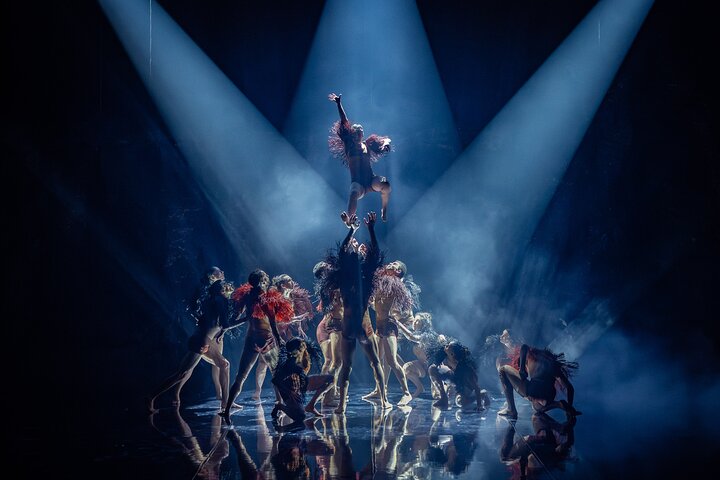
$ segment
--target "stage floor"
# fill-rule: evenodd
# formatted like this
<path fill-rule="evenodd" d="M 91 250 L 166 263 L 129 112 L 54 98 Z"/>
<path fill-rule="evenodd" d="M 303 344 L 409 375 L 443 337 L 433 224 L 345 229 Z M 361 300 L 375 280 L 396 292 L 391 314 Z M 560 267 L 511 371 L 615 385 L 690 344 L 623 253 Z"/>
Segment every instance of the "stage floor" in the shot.
<path fill-rule="evenodd" d="M 603 478 L 583 457 L 582 443 L 576 441 L 575 429 L 582 425 L 583 416 L 578 417 L 576 426 L 565 423 L 564 413 L 557 411 L 548 416 L 534 416 L 529 404 L 521 398 L 518 402 L 519 420 L 510 422 L 496 413 L 504 404 L 498 392 L 494 392 L 492 406 L 484 413 L 462 412 L 456 406 L 445 412 L 433 407 L 430 397 L 415 399 L 410 406 L 383 411 L 359 397 L 368 390 L 352 388 L 346 416 L 333 415 L 331 407 L 322 411 L 327 415 L 309 424 L 301 431 L 278 431 L 270 417 L 274 397 L 268 392 L 259 404 L 252 402 L 249 394 L 243 393 L 238 401 L 246 406 L 232 415 L 230 425 L 217 416 L 218 402 L 213 400 L 197 405 L 186 405 L 179 410 L 165 407 L 157 414 L 117 424 L 117 440 L 109 451 L 97 456 L 93 462 L 93 470 L 105 478 L 225 478 L 446 478 L 521 478 L 521 471 L 526 468 L 530 478 Z M 390 401 L 397 401 L 400 395 L 391 392 Z"/>

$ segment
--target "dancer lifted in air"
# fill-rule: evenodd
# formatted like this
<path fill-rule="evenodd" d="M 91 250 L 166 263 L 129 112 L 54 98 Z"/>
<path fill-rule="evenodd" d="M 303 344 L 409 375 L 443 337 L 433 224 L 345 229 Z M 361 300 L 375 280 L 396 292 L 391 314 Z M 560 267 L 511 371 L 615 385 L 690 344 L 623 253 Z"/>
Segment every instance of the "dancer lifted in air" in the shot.
<path fill-rule="evenodd" d="M 374 175 L 372 164 L 378 161 L 381 156 L 389 152 L 391 141 L 389 137 L 373 134 L 363 140 L 363 127 L 359 124 L 350 124 L 341 102 L 341 96 L 331 92 L 327 98 L 337 104 L 340 120 L 333 125 L 328 143 L 331 153 L 335 156 L 342 159 L 344 164 L 349 168 L 351 176 L 351 182 L 347 214 L 343 217 L 346 221 L 357 212 L 357 201 L 367 193 L 373 191 L 381 193 L 382 202 L 381 217 L 382 221 L 387 221 L 387 207 L 391 190 L 387 177 Z"/>

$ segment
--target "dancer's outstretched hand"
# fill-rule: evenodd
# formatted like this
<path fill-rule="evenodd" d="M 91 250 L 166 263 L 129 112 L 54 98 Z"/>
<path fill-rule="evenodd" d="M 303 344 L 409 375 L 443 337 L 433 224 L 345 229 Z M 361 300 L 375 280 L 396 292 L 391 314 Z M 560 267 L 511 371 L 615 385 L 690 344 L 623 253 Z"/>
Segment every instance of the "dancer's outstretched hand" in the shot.
<path fill-rule="evenodd" d="M 367 214 L 367 215 L 364 221 L 367 227 L 369 228 L 373 228 L 376 222 L 377 217 L 376 212 L 372 211 Z"/>
<path fill-rule="evenodd" d="M 266 353 L 273 347 L 274 339 L 270 337 L 262 347 L 257 346 L 257 345 L 254 347 L 255 351 L 261 354 Z"/>
<path fill-rule="evenodd" d="M 359 227 L 359 221 L 356 214 L 353 214 L 349 216 L 346 212 L 342 212 L 341 215 L 341 220 L 346 224 L 347 228 L 351 228 L 357 230 Z"/>
<path fill-rule="evenodd" d="M 342 102 L 341 101 L 341 93 L 340 95 L 333 93 L 332 93 L 328 95 L 328 99 L 333 102 L 338 103 Z"/>

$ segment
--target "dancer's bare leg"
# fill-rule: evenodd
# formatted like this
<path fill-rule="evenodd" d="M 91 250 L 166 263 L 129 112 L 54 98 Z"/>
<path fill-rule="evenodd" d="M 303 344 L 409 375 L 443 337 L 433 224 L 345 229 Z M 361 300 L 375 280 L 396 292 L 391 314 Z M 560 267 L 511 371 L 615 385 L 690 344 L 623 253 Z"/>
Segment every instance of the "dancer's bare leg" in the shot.
<path fill-rule="evenodd" d="M 341 345 L 342 365 L 340 369 L 338 377 L 339 399 L 338 405 L 334 412 L 337 414 L 344 414 L 346 409 L 347 396 L 347 392 L 349 385 L 349 378 L 352 368 L 352 359 L 356 346 L 356 342 L 354 338 L 349 340 L 344 337 L 341 337 Z"/>
<path fill-rule="evenodd" d="M 322 398 L 322 406 L 328 406 L 333 405 L 338 392 L 338 377 L 341 366 L 342 366 L 341 337 L 338 332 L 334 332 L 329 335 L 329 339 L 321 347 L 325 356 L 327 369 L 321 373 L 330 375 L 334 378 L 331 386 Z"/>
<path fill-rule="evenodd" d="M 384 373 L 379 359 L 377 342 L 374 335 L 365 342 L 361 342 L 361 346 L 369 361 L 375 379 L 376 385 L 380 392 L 380 405 L 382 409 L 389 409 L 393 406 L 388 402 L 385 388 Z"/>
<path fill-rule="evenodd" d="M 385 354 L 383 338 L 376 335 L 374 339 L 377 345 L 378 356 L 380 360 L 380 365 L 384 374 L 384 381 L 385 391 L 387 391 L 387 387 L 389 375 L 385 374 L 389 371 L 387 362 L 385 358 Z M 361 397 L 362 399 L 367 400 L 379 399 L 381 395 L 380 394 L 380 390 L 376 382 L 375 388 L 369 393 Z"/>
<path fill-rule="evenodd" d="M 308 377 L 307 390 L 316 391 L 305 407 L 305 411 L 311 413 L 316 416 L 320 417 L 322 414 L 316 410 L 315 405 L 321 395 L 325 394 L 332 386 L 334 378 L 332 375 L 319 375 L 312 375 Z"/>
<path fill-rule="evenodd" d="M 154 405 L 155 400 L 159 395 L 173 387 L 180 382 L 186 382 L 201 359 L 201 354 L 193 352 L 188 352 L 182 360 L 177 371 L 161 383 L 161 385 L 154 391 L 150 394 L 146 400 L 146 407 L 149 412 L 156 412 L 157 410 Z"/>
<path fill-rule="evenodd" d="M 498 369 L 501 385 L 506 398 L 507 407 L 502 409 L 497 414 L 511 418 L 517 418 L 517 411 L 515 403 L 513 390 L 517 391 L 522 397 L 527 397 L 527 379 L 522 378 L 516 369 L 508 365 L 503 365 Z"/>
<path fill-rule="evenodd" d="M 252 341 L 246 341 L 240 361 L 237 375 L 233 384 L 230 389 L 226 406 L 222 416 L 229 417 L 231 407 L 235 404 L 235 400 L 242 389 L 243 385 L 247 378 L 251 369 L 258 357 L 258 352 L 254 350 L 254 346 Z"/>
<path fill-rule="evenodd" d="M 413 398 L 410 394 L 404 370 L 398 360 L 397 345 L 397 336 L 389 336 L 383 339 L 383 347 L 385 350 L 385 356 L 388 362 L 390 368 L 393 372 L 401 387 L 403 394 L 402 398 L 398 402 L 398 406 L 403 406 L 408 404 Z"/>
<path fill-rule="evenodd" d="M 220 388 L 220 394 L 221 410 L 226 408 L 229 392 L 229 374 L 230 368 L 229 363 L 225 357 L 222 354 L 220 349 L 211 347 L 205 355 L 213 364 L 213 368 L 218 370 L 218 381 Z"/>
<path fill-rule="evenodd" d="M 332 353 L 329 339 L 320 343 L 320 347 L 323 354 L 324 360 L 323 364 L 321 368 L 321 374 L 328 374 L 330 366 L 332 359 L 331 357 Z"/>
<path fill-rule="evenodd" d="M 222 392 L 222 387 L 220 383 L 221 382 L 220 377 L 220 369 L 215 365 L 211 365 L 211 375 L 216 395 L 216 399 L 221 400 L 223 399 Z"/>
<path fill-rule="evenodd" d="M 373 179 L 372 184 L 372 189 L 377 192 L 381 192 L 381 218 L 383 222 L 387 222 L 387 206 L 388 206 L 391 189 L 390 183 L 383 177 L 378 176 Z"/>
<path fill-rule="evenodd" d="M 403 365 L 403 369 L 405 373 L 407 379 L 411 381 L 415 387 L 415 392 L 411 395 L 415 398 L 419 397 L 424 391 L 424 387 L 419 370 L 418 361 L 414 361 L 408 362 Z"/>
<path fill-rule="evenodd" d="M 255 373 L 255 391 L 252 397 L 253 400 L 260 401 L 262 388 L 267 372 L 267 365 L 263 359 L 261 355 L 258 358 Z"/>
<path fill-rule="evenodd" d="M 439 367 L 435 365 L 431 365 L 429 368 L 429 375 L 431 380 L 436 387 L 440 395 L 438 400 L 432 404 L 434 406 L 443 409 L 447 409 L 449 404 L 448 399 L 448 395 L 445 389 L 444 385 L 443 376 L 441 372 L 441 368 L 444 370 L 446 367 Z"/>
<path fill-rule="evenodd" d="M 176 384 L 173 390 L 173 399 L 171 402 L 171 406 L 180 408 L 181 403 L 180 394 L 184 386 L 189 379 L 191 375 L 186 375 Z"/>

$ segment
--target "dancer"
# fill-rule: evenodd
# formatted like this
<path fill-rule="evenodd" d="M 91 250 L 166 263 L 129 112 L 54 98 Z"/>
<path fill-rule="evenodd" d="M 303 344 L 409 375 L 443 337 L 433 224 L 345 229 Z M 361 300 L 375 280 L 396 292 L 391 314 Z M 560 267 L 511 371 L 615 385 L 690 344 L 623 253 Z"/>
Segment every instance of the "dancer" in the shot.
<path fill-rule="evenodd" d="M 179 385 L 175 392 L 174 406 L 178 407 L 180 403 L 179 395 L 182 386 L 190 377 L 194 369 L 204 356 L 220 369 L 219 378 L 221 390 L 221 408 L 227 408 L 229 375 L 229 363 L 222 355 L 214 339 L 219 332 L 231 322 L 230 316 L 231 312 L 227 299 L 223 294 L 223 281 L 216 277 L 208 277 L 215 278 L 212 284 L 208 287 L 207 292 L 200 300 L 200 306 L 197 311 L 198 324 L 195 332 L 188 341 L 188 352 L 182 360 L 176 372 L 165 380 L 146 400 L 147 410 L 152 413 L 156 411 L 154 404 L 157 397 L 174 386 Z"/>
<path fill-rule="evenodd" d="M 225 277 L 224 273 L 219 267 L 212 266 L 205 274 L 202 278 L 201 285 L 195 296 L 186 309 L 195 322 L 196 327 L 201 316 L 201 311 L 202 299 L 207 295 L 208 287 L 217 280 L 225 281 Z M 211 376 L 216 394 L 216 399 L 222 402 L 222 391 L 220 377 L 220 369 L 206 354 L 201 357 L 211 365 Z M 179 382 L 175 387 L 175 399 L 172 405 L 179 405 L 179 398 L 180 392 L 186 382 Z M 221 355 L 224 347 L 222 342 L 215 345 L 211 341 L 210 349 L 217 349 Z M 223 293 L 227 298 L 227 288 L 232 287 L 232 283 L 225 282 L 223 285 Z"/>
<path fill-rule="evenodd" d="M 295 425 L 300 426 L 304 420 L 307 412 L 319 418 L 323 415 L 315 409 L 316 402 L 332 385 L 334 376 L 325 374 L 313 375 L 308 375 L 312 365 L 311 355 L 319 361 L 320 353 L 319 348 L 296 336 L 285 344 L 286 354 L 273 376 L 273 383 L 276 387 L 284 403 L 276 403 L 271 415 L 275 420 L 281 410 L 292 419 Z M 307 390 L 316 392 L 305 406 L 305 394 Z"/>
<path fill-rule="evenodd" d="M 240 359 L 238 372 L 229 394 L 229 401 L 222 415 L 229 419 L 231 405 L 240 392 L 247 377 L 258 356 L 262 356 L 264 361 L 273 373 L 277 365 L 279 353 L 279 347 L 282 343 L 277 327 L 276 322 L 288 322 L 292 316 L 292 304 L 275 289 L 268 289 L 270 281 L 269 277 L 264 271 L 257 269 L 248 276 L 248 282 L 236 289 L 231 298 L 236 302 L 236 311 L 245 312 L 245 316 L 220 332 L 216 338 L 220 339 L 227 330 L 236 326 L 245 321 L 249 321 L 249 325 L 242 354 Z"/>
<path fill-rule="evenodd" d="M 424 391 L 424 387 L 422 379 L 428 376 L 429 360 L 427 354 L 427 350 L 446 341 L 444 335 L 439 334 L 433 329 L 432 322 L 432 315 L 427 312 L 418 312 L 414 317 L 412 325 L 414 330 L 411 333 L 402 323 L 398 322 L 397 325 L 402 333 L 413 343 L 413 352 L 417 359 L 404 363 L 403 368 L 406 378 L 414 384 L 415 390 L 412 394 L 413 398 L 419 397 Z M 433 398 L 439 398 L 439 392 L 431 381 L 431 389 Z"/>
<path fill-rule="evenodd" d="M 398 345 L 397 340 L 399 322 L 390 316 L 399 316 L 399 312 L 411 311 L 413 304 L 412 296 L 402 280 L 408 270 L 403 262 L 397 260 L 376 271 L 373 282 L 373 300 L 371 304 L 376 311 L 376 332 L 378 340 L 380 357 L 383 363 L 383 371 L 387 373 L 386 364 L 392 370 L 401 386 L 403 395 L 398 404 L 400 406 L 407 405 L 413 398 L 409 391 L 404 370 L 398 356 Z M 375 398 L 380 394 L 377 389 L 362 398 Z"/>
<path fill-rule="evenodd" d="M 277 324 L 279 334 L 282 340 L 287 341 L 297 335 L 303 338 L 307 337 L 305 331 L 308 320 L 312 318 L 312 303 L 309 298 L 309 292 L 301 288 L 288 274 L 283 274 L 272 278 L 272 287 L 282 294 L 285 298 L 291 302 L 293 309 L 293 316 L 290 321 Z M 252 399 L 256 401 L 260 401 L 262 388 L 267 372 L 267 365 L 263 360 L 262 356 L 258 356 L 255 374 L 255 382 L 256 388 L 254 393 Z"/>
<path fill-rule="evenodd" d="M 342 355 L 340 347 L 343 311 L 342 300 L 338 286 L 337 275 L 332 273 L 326 262 L 318 262 L 313 269 L 313 273 L 316 278 L 315 287 L 316 295 L 321 299 L 317 309 L 325 313 L 316 330 L 316 338 L 322 350 L 324 361 L 321 371 L 324 374 L 329 374 L 333 376 L 333 387 L 322 397 L 322 406 L 332 406 L 337 395 L 337 376 L 342 364 Z"/>
<path fill-rule="evenodd" d="M 378 161 L 380 157 L 390 151 L 391 138 L 374 134 L 363 141 L 363 127 L 359 124 L 350 124 L 341 102 L 341 96 L 331 92 L 327 98 L 337 104 L 340 120 L 333 125 L 329 142 L 329 147 L 332 154 L 342 159 L 344 164 L 349 168 L 351 176 L 351 182 L 347 214 L 345 221 L 357 212 L 357 201 L 370 191 L 380 192 L 382 201 L 381 218 L 383 222 L 387 221 L 387 208 L 391 187 L 386 177 L 375 175 L 372 169 L 372 164 Z"/>
<path fill-rule="evenodd" d="M 377 214 L 370 212 L 364 220 L 370 235 L 371 243 L 364 257 L 350 246 L 350 242 L 359 226 L 356 214 L 348 217 L 346 213 L 341 217 L 350 230 L 338 251 L 338 278 L 343 307 L 342 336 L 342 366 L 339 373 L 338 383 L 340 392 L 339 404 L 335 411 L 339 414 L 345 414 L 349 377 L 352 367 L 352 359 L 356 346 L 356 339 L 360 342 L 361 347 L 369 359 L 377 387 L 380 393 L 380 406 L 384 409 L 392 407 L 387 401 L 383 371 L 379 360 L 378 349 L 368 311 L 368 306 L 374 271 L 383 263 L 374 229 Z"/>
<path fill-rule="evenodd" d="M 442 347 L 438 348 L 429 356 L 435 360 L 429 368 L 429 375 L 440 393 L 440 398 L 432 405 L 442 409 L 448 409 L 448 395 L 445 388 L 444 381 L 449 381 L 454 385 L 457 393 L 456 404 L 464 410 L 474 402 L 478 403 L 475 411 L 483 411 L 489 406 L 490 398 L 486 390 L 480 388 L 478 384 L 474 361 L 468 348 L 455 340 Z"/>
<path fill-rule="evenodd" d="M 517 419 L 517 411 L 514 398 L 513 389 L 521 395 L 531 401 L 533 408 L 537 411 L 542 413 L 555 408 L 561 408 L 569 415 L 580 415 L 579 411 L 573 408 L 574 388 L 568 379 L 578 367 L 578 363 L 565 360 L 563 353 L 556 354 L 548 349 L 539 349 L 523 344 L 520 349 L 519 370 L 510 365 L 501 365 L 498 369 L 500 380 L 507 403 L 507 407 L 500 410 L 497 414 Z M 555 401 L 556 393 L 556 381 L 566 391 L 567 400 Z"/>

